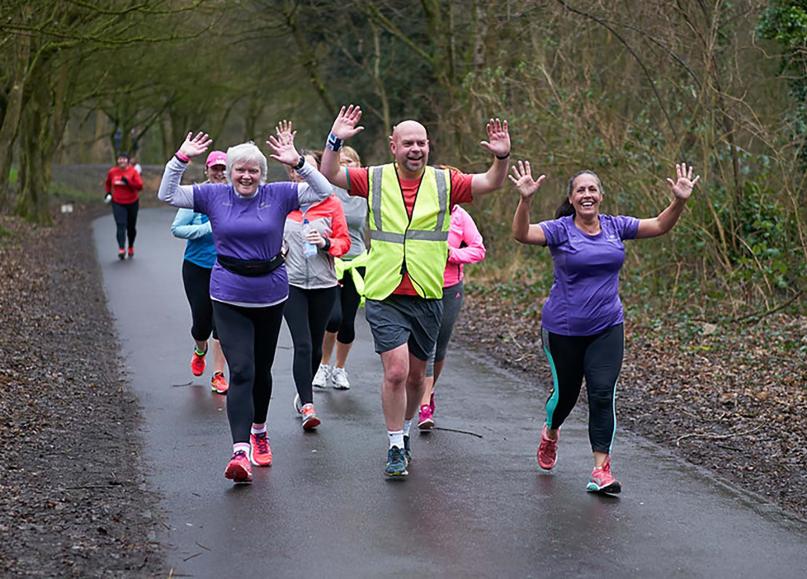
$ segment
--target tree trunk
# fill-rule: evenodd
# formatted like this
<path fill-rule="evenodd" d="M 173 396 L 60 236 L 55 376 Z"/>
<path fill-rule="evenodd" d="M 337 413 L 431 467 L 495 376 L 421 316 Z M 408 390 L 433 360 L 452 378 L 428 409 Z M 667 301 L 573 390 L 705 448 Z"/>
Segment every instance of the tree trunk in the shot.
<path fill-rule="evenodd" d="M 8 206 L 10 198 L 9 177 L 13 155 L 13 148 L 17 137 L 22 115 L 25 88 L 26 74 L 28 70 L 30 56 L 31 40 L 30 35 L 22 35 L 16 42 L 13 84 L 9 93 L 8 103 L 0 130 L 0 212 L 4 211 Z"/>

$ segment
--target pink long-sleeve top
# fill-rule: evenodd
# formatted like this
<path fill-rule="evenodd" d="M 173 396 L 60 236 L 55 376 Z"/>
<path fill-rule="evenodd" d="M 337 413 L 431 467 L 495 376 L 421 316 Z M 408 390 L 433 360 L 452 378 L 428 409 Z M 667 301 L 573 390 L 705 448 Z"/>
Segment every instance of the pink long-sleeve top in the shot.
<path fill-rule="evenodd" d="M 482 237 L 472 217 L 458 205 L 452 207 L 450 229 L 448 237 L 449 252 L 447 264 L 444 274 L 444 287 L 450 287 L 462 281 L 464 276 L 463 265 L 480 262 L 485 258 L 486 252 Z"/>

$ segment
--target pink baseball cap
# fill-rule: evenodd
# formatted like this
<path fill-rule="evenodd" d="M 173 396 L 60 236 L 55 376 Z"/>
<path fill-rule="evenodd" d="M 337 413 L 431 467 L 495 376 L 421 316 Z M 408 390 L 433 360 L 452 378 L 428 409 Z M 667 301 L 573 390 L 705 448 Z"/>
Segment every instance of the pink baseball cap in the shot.
<path fill-rule="evenodd" d="M 222 165 L 226 166 L 227 156 L 225 152 L 214 150 L 208 155 L 205 166 L 210 167 L 216 165 Z"/>

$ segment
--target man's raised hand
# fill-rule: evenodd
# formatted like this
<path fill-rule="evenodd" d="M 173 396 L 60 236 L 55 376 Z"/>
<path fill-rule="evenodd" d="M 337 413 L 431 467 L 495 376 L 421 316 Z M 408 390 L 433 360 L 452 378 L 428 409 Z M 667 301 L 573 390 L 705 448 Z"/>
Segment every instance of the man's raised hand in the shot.
<path fill-rule="evenodd" d="M 504 158 L 510 155 L 511 145 L 507 120 L 502 121 L 498 118 L 494 119 L 492 118 L 486 123 L 487 141 L 481 141 L 480 145 L 499 158 Z"/>

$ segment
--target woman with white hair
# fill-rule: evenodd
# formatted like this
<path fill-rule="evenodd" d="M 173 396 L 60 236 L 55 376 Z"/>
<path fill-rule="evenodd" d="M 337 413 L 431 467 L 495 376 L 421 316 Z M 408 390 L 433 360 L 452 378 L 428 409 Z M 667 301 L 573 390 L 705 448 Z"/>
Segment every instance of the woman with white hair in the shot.
<path fill-rule="evenodd" d="M 158 194 L 158 198 L 177 207 L 191 208 L 209 216 L 218 257 L 211 273 L 210 290 L 217 332 L 230 368 L 230 385 L 227 398 L 227 410 L 233 441 L 233 454 L 223 474 L 236 483 L 249 483 L 252 479 L 252 466 L 271 466 L 272 458 L 266 423 L 272 388 L 271 370 L 288 292 L 288 278 L 281 251 L 286 216 L 301 206 L 323 200 L 331 194 L 331 184 L 295 150 L 293 133 L 269 137 L 267 143 L 272 152 L 272 158 L 295 169 L 304 183 L 281 182 L 266 184 L 267 159 L 252 142 L 228 148 L 226 171 L 228 184 L 205 183 L 188 186 L 179 185 L 190 158 L 204 153 L 212 142 L 207 133 L 189 134 L 174 157 L 167 163 Z"/>

